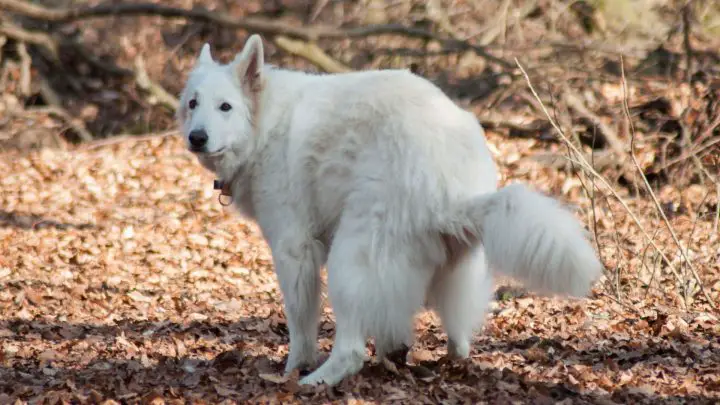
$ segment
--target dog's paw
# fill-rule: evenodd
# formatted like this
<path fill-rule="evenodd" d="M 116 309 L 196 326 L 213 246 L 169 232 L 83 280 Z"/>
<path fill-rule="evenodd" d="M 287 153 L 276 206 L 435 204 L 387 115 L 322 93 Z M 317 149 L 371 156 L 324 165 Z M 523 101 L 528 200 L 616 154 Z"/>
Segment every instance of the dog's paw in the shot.
<path fill-rule="evenodd" d="M 286 375 L 294 370 L 305 370 L 315 368 L 318 362 L 318 355 L 317 351 L 291 351 L 287 359 L 285 369 Z"/>
<path fill-rule="evenodd" d="M 364 355 L 359 352 L 353 352 L 337 353 L 331 353 L 329 358 L 314 372 L 300 380 L 300 385 L 316 385 L 324 383 L 330 386 L 335 386 L 347 377 L 352 376 L 362 369 Z"/>
<path fill-rule="evenodd" d="M 300 379 L 299 382 L 300 385 L 309 386 L 317 386 L 322 384 L 325 382 L 320 378 L 316 377 L 315 378 L 313 373 L 305 377 Z"/>
<path fill-rule="evenodd" d="M 466 340 L 457 340 L 449 339 L 447 348 L 448 354 L 448 358 L 454 360 L 463 360 L 468 358 L 470 354 L 470 343 Z"/>

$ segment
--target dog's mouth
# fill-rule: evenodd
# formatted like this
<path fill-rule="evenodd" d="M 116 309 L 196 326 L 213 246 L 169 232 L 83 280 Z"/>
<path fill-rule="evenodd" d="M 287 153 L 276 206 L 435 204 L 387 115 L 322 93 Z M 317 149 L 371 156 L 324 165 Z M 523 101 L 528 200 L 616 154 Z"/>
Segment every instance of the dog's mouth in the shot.
<path fill-rule="evenodd" d="M 204 149 L 196 149 L 191 147 L 189 150 L 193 153 L 200 155 L 211 157 L 213 157 L 221 155 L 226 149 L 226 147 L 220 148 L 220 149 L 216 151 L 210 152 Z"/>

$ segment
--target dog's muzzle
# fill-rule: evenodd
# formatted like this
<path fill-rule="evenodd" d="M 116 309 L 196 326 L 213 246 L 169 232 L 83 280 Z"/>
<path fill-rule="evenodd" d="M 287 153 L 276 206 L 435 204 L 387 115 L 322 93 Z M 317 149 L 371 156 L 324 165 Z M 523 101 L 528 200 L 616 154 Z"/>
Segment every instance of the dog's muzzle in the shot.
<path fill-rule="evenodd" d="M 203 129 L 197 129 L 199 130 L 194 130 L 190 132 L 188 139 L 190 144 L 190 149 L 195 152 L 205 152 L 207 144 L 209 138 L 206 131 Z"/>

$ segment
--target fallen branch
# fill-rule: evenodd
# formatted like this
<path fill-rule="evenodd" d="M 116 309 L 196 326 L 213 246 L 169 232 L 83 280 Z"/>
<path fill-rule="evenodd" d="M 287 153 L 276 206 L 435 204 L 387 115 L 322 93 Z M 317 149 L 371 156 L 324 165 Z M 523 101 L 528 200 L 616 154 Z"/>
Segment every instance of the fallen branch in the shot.
<path fill-rule="evenodd" d="M 2 63 L 3 49 L 7 42 L 7 36 L 0 34 L 0 63 Z"/>
<path fill-rule="evenodd" d="M 716 137 L 718 138 L 713 138 L 703 144 L 699 145 L 694 149 L 668 161 L 662 164 L 656 171 L 660 172 L 667 169 L 672 166 L 685 161 L 686 160 L 691 159 L 695 157 L 702 157 L 706 154 L 711 151 L 710 148 L 720 143 L 720 137 Z"/>
<path fill-rule="evenodd" d="M 31 90 L 31 82 L 32 78 L 31 69 L 32 61 L 26 46 L 24 42 L 16 42 L 16 51 L 19 57 L 21 63 L 19 87 L 20 93 L 24 98 L 30 96 Z"/>
<path fill-rule="evenodd" d="M 682 17 L 683 37 L 683 45 L 686 63 L 685 70 L 685 80 L 690 84 L 693 73 L 693 60 L 694 52 L 690 41 L 691 27 L 690 5 L 691 1 L 688 1 L 682 8 L 681 13 Z"/>
<path fill-rule="evenodd" d="M 587 108 L 579 96 L 569 88 L 566 88 L 563 93 L 563 98 L 568 107 L 572 109 L 583 118 L 599 129 L 599 134 L 602 138 L 611 148 L 617 155 L 617 159 L 624 159 L 627 153 L 625 144 L 611 127 L 604 123 L 601 118 Z"/>
<path fill-rule="evenodd" d="M 495 41 L 498 37 L 505 34 L 511 24 L 515 24 L 526 19 L 528 15 L 532 13 L 537 7 L 537 0 L 528 1 L 513 13 L 512 21 L 508 21 L 507 15 L 510 2 L 505 2 L 504 7 L 503 18 L 498 18 L 495 22 L 486 29 L 479 42 L 484 46 L 488 45 Z"/>
<path fill-rule="evenodd" d="M 181 133 L 177 130 L 173 129 L 168 131 L 157 133 L 150 133 L 142 135 L 121 134 L 108 138 L 93 141 L 85 144 L 78 149 L 82 150 L 92 150 L 114 145 L 130 141 L 139 142 L 144 142 L 178 135 Z"/>
<path fill-rule="evenodd" d="M 613 153 L 615 161 L 614 165 L 619 169 L 620 173 L 626 175 L 627 182 L 635 183 L 632 179 L 631 175 L 635 170 L 628 162 L 626 158 L 627 152 L 625 144 L 614 129 L 608 125 L 597 115 L 585 106 L 579 95 L 569 88 L 565 88 L 562 96 L 567 106 L 580 116 L 592 124 L 598 130 L 594 133 L 600 136 L 605 143 L 609 146 L 609 150 Z"/>
<path fill-rule="evenodd" d="M 40 46 L 46 50 L 53 62 L 59 62 L 59 54 L 57 44 L 47 33 L 27 30 L 5 19 L 0 19 L 0 34 L 11 38 L 17 41 Z"/>
<path fill-rule="evenodd" d="M 62 108 L 62 102 L 58 94 L 54 91 L 46 77 L 44 75 L 40 74 L 38 78 L 39 86 L 39 91 L 46 105 L 58 107 Z"/>
<path fill-rule="evenodd" d="M 432 32 L 399 24 L 383 24 L 352 28 L 337 28 L 325 26 L 300 27 L 290 25 L 285 22 L 255 17 L 240 18 L 203 9 L 185 9 L 155 4 L 142 3 L 134 4 L 101 4 L 96 6 L 71 8 L 50 8 L 18 0 L 0 0 L 0 9 L 2 9 L 29 17 L 50 22 L 66 23 L 83 19 L 108 16 L 127 16 L 134 15 L 157 16 L 172 18 L 183 18 L 212 23 L 223 27 L 241 29 L 272 36 L 281 35 L 310 42 L 315 42 L 320 39 L 335 39 L 358 38 L 390 34 L 422 39 L 438 41 L 443 47 L 465 51 L 473 51 L 478 55 L 506 69 L 515 69 L 512 63 L 488 53 L 484 47 L 471 44 L 467 41 L 445 38 Z"/>
<path fill-rule="evenodd" d="M 302 57 L 327 72 L 332 73 L 339 73 L 352 71 L 350 68 L 332 58 L 313 42 L 308 42 L 300 40 L 294 40 L 284 36 L 278 35 L 273 38 L 274 45 L 287 52 Z"/>
<path fill-rule="evenodd" d="M 716 211 L 713 223 L 713 228 L 712 228 L 716 234 L 719 230 L 720 224 L 720 182 L 716 183 L 716 198 L 718 201 L 718 203 L 716 203 Z"/>
<path fill-rule="evenodd" d="M 71 46 L 76 52 L 92 66 L 110 75 L 124 77 L 130 77 L 136 75 L 132 70 L 117 66 L 113 63 L 103 61 L 99 58 L 89 52 L 83 44 L 77 41 L 72 41 L 62 44 Z"/>
<path fill-rule="evenodd" d="M 93 139 L 92 135 L 81 121 L 73 117 L 62 105 L 62 101 L 58 94 L 54 91 L 46 78 L 42 74 L 38 74 L 39 91 L 48 107 L 38 107 L 26 110 L 29 112 L 38 112 L 53 115 L 63 120 L 77 135 L 81 140 L 87 142 Z"/>
<path fill-rule="evenodd" d="M 532 161 L 549 168 L 574 173 L 578 171 L 580 163 L 575 160 L 570 158 L 567 154 L 549 152 L 535 154 L 521 160 Z M 619 165 L 615 154 L 609 151 L 602 151 L 595 154 L 592 165 L 597 171 L 601 172 L 610 169 L 617 169 Z"/>
<path fill-rule="evenodd" d="M 504 128 L 509 130 L 510 132 L 509 136 L 522 137 L 537 137 L 539 132 L 543 131 L 543 127 L 547 125 L 544 120 L 537 120 L 527 123 L 520 123 L 520 121 L 525 121 L 524 117 L 509 117 L 505 114 L 501 114 L 488 111 L 478 117 L 479 121 L 485 129 Z"/>
<path fill-rule="evenodd" d="M 65 109 L 60 106 L 51 105 L 53 106 L 37 107 L 31 108 L 26 110 L 27 113 L 37 113 L 53 115 L 63 120 L 78 136 L 82 141 L 87 142 L 92 141 L 93 137 L 91 133 L 87 130 L 80 120 L 75 118 Z"/>
<path fill-rule="evenodd" d="M 138 55 L 135 59 L 135 81 L 139 88 L 149 93 L 155 98 L 155 102 L 151 101 L 152 104 L 159 103 L 174 111 L 178 108 L 179 104 L 178 100 L 160 85 L 151 80 L 145 68 L 144 60 Z"/>

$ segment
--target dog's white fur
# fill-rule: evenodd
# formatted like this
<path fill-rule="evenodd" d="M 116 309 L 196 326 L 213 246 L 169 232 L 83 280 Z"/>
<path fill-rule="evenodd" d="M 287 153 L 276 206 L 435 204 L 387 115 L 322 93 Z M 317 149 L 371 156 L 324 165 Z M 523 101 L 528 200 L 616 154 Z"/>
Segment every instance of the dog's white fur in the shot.
<path fill-rule="evenodd" d="M 413 342 L 413 316 L 425 307 L 436 310 L 448 335 L 448 354 L 462 358 L 469 356 L 472 331 L 481 324 L 493 290 L 492 271 L 514 276 L 538 292 L 585 296 L 603 270 L 578 221 L 554 200 L 516 184 L 496 190 L 497 172 L 476 117 L 458 107 L 432 83 L 404 70 L 365 71 L 356 73 L 313 75 L 264 65 L 262 41 L 254 34 L 231 64 L 215 63 L 208 44 L 204 45 L 181 97 L 178 120 L 186 137 L 193 130 L 204 129 L 208 136 L 207 150 L 196 154 L 200 162 L 220 178 L 231 182 L 233 201 L 242 213 L 257 221 L 271 249 L 284 300 L 290 340 L 286 370 L 315 365 L 317 331 L 320 303 L 320 267 L 327 265 L 329 297 L 336 317 L 335 342 L 329 359 L 300 383 L 333 385 L 362 369 L 366 338 L 374 337 L 378 359 Z M 220 111 L 223 101 L 232 105 L 231 111 Z M 187 104 L 194 99 L 198 106 L 191 110 Z"/>

